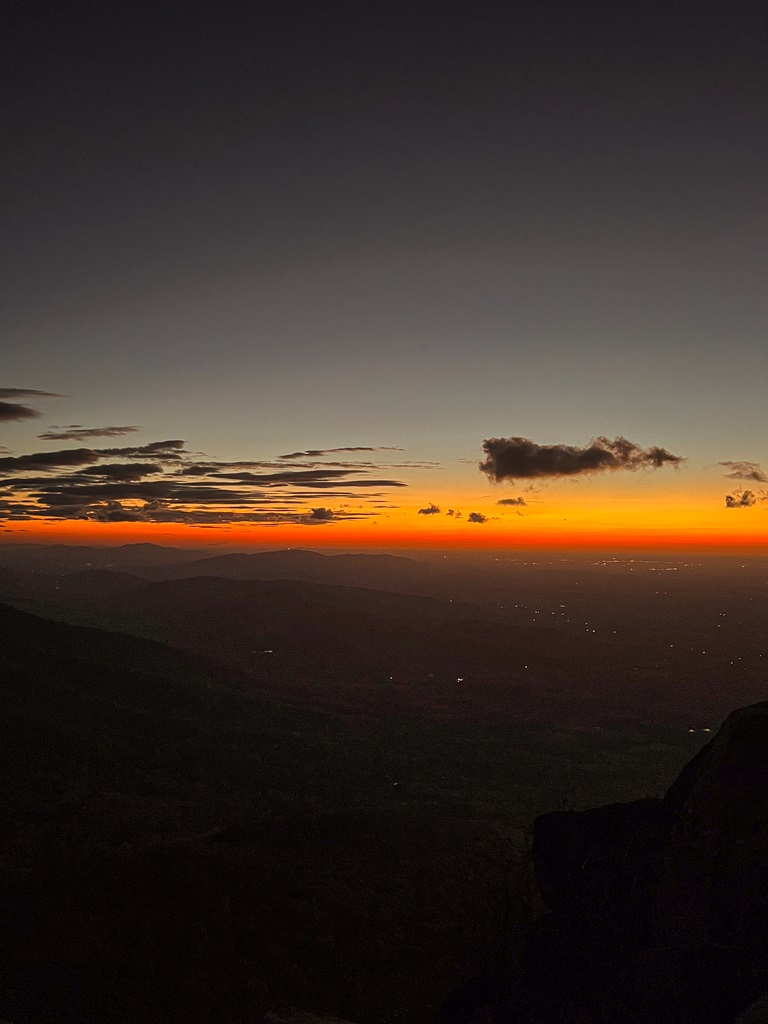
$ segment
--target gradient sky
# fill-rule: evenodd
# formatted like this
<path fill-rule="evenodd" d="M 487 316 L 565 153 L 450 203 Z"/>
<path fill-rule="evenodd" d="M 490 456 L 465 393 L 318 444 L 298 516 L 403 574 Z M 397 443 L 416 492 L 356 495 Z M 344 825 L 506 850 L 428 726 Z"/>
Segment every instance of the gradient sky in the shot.
<path fill-rule="evenodd" d="M 768 247 L 768 18 L 764 4 L 339 3 L 330 1 L 31 3 L 4 4 L 2 218 L 2 389 L 39 390 L 67 397 L 5 395 L 41 415 L 0 422 L 5 458 L 77 448 L 136 448 L 168 439 L 187 441 L 180 460 L 127 455 L 38 470 L 1 462 L 6 539 L 158 540 L 364 545 L 605 542 L 765 543 L 768 521 L 765 389 L 768 378 L 766 251 Z M 545 449 L 586 449 L 598 437 L 626 437 L 642 451 L 657 446 L 686 461 L 658 467 L 618 465 L 493 482 L 478 469 L 486 438 L 526 438 Z M 305 486 L 262 475 L 330 469 L 329 462 L 373 463 Z M 114 437 L 39 438 L 71 424 L 141 428 Z M 101 490 L 120 470 L 98 476 L 94 467 L 129 464 L 158 466 L 123 489 Z M 232 504 L 214 497 L 227 472 L 261 473 Z M 182 471 L 202 464 L 188 502 L 171 485 Z M 280 459 L 295 452 L 360 447 L 380 450 Z M 137 486 L 142 479 L 174 491 L 151 498 Z"/>

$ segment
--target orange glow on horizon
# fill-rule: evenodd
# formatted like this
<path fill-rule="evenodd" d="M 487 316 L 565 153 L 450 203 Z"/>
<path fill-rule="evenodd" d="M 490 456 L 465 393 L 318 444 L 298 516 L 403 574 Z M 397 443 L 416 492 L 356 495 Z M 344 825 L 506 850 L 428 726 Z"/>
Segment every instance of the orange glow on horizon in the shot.
<path fill-rule="evenodd" d="M 575 527 L 551 523 L 496 521 L 475 524 L 464 521 L 445 523 L 372 523 L 364 521 L 339 522 L 309 527 L 296 524 L 217 526 L 213 527 L 137 522 L 104 524 L 78 520 L 59 522 L 25 521 L 3 535 L 4 542 L 59 543 L 89 545 L 112 545 L 144 543 L 196 548 L 275 548 L 288 547 L 317 548 L 336 547 L 377 550 L 388 549 L 540 549 L 609 550 L 618 549 L 730 551 L 764 555 L 768 554 L 768 537 L 764 529 L 720 530 L 689 523 L 674 527 L 607 524 L 602 526 L 580 524 Z"/>

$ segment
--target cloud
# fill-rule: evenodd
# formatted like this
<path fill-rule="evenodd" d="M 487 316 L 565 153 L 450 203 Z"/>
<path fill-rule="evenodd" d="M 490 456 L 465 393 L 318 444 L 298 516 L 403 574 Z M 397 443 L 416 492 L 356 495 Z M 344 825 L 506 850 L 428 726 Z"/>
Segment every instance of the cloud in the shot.
<path fill-rule="evenodd" d="M 513 498 L 509 498 L 501 499 L 497 501 L 497 505 L 508 506 L 526 506 L 527 504 L 526 500 L 522 497 L 517 497 Z"/>
<path fill-rule="evenodd" d="M 40 440 L 84 440 L 96 438 L 121 436 L 142 429 L 137 426 L 107 426 L 96 428 L 85 428 L 75 423 L 64 427 L 52 427 L 46 432 L 37 435 Z"/>
<path fill-rule="evenodd" d="M 477 523 L 485 523 L 488 521 L 488 517 L 480 513 L 476 512 L 472 512 L 468 515 L 467 520 L 468 522 Z"/>
<path fill-rule="evenodd" d="M 350 476 L 350 471 L 345 469 L 324 469 L 298 470 L 286 470 L 270 473 L 253 473 L 249 471 L 233 472 L 227 471 L 215 474 L 220 477 L 246 482 L 253 482 L 261 484 L 271 484 L 278 483 L 305 486 L 317 481 L 334 480 Z"/>
<path fill-rule="evenodd" d="M 167 478 L 158 480 L 144 480 L 136 482 L 85 482 L 74 485 L 59 482 L 33 493 L 35 497 L 46 503 L 57 504 L 65 500 L 79 499 L 91 501 L 109 498 L 124 499 L 142 499 L 163 498 L 185 503 L 208 502 L 223 504 L 237 504 L 252 503 L 263 496 L 238 489 L 190 483 L 179 484 Z"/>
<path fill-rule="evenodd" d="M 404 482 L 392 479 L 369 479 L 357 477 L 347 477 L 339 481 L 329 483 L 325 481 L 297 481 L 297 485 L 305 486 L 318 489 L 323 489 L 329 486 L 338 486 L 340 483 L 346 486 L 367 488 L 378 487 L 392 488 L 393 487 L 404 487 L 408 486 Z"/>
<path fill-rule="evenodd" d="M 34 418 L 40 415 L 40 413 L 28 406 L 16 403 L 11 403 L 0 401 L 0 421 L 20 421 L 25 419 Z"/>
<path fill-rule="evenodd" d="M 121 502 L 117 500 L 111 500 L 100 506 L 87 510 L 83 510 L 89 519 L 100 522 L 129 522 L 144 521 L 145 517 L 142 511 L 123 506 Z"/>
<path fill-rule="evenodd" d="M 165 461 L 172 461 L 181 460 L 185 451 L 186 441 L 177 439 L 153 442 L 145 445 L 131 447 L 95 449 L 100 455 L 112 457 L 126 457 L 130 458 L 141 457 L 154 457 L 161 458 Z"/>
<path fill-rule="evenodd" d="M 0 502 L 0 519 L 67 519 L 100 522 L 170 522 L 210 526 L 249 522 L 270 525 L 285 523 L 311 525 L 372 516 L 374 511 L 333 510 L 316 504 L 317 496 L 363 500 L 384 496 L 388 489 L 407 486 L 401 481 L 372 477 L 375 464 L 338 465 L 315 464 L 317 468 L 303 469 L 278 463 L 248 462 L 238 463 L 194 462 L 182 439 L 170 439 L 137 446 L 114 448 L 76 448 L 0 458 L 0 475 L 9 489 L 5 496 L 17 500 Z M 281 467 L 267 472 L 233 471 L 232 465 Z"/>
<path fill-rule="evenodd" d="M 56 468 L 66 466 L 75 466 L 95 463 L 99 460 L 100 454 L 92 449 L 81 448 L 43 453 L 35 453 L 23 456 L 0 458 L 0 473 L 17 472 L 33 469 Z"/>
<path fill-rule="evenodd" d="M 44 514 L 44 518 L 48 518 L 74 520 L 84 520 L 89 518 L 86 508 L 81 505 L 70 504 L 68 505 L 63 504 L 46 509 Z M 40 508 L 35 506 L 25 506 L 25 519 L 39 518 L 41 514 Z"/>
<path fill-rule="evenodd" d="M 367 461 L 321 461 L 313 460 L 287 463 L 276 460 L 224 462 L 213 460 L 195 462 L 184 467 L 181 472 L 188 475 L 198 475 L 209 474 L 226 475 L 231 471 L 266 470 L 270 469 L 282 472 L 292 472 L 297 469 L 319 470 L 332 469 L 339 469 L 363 472 L 370 470 L 378 470 L 382 468 L 380 464 Z M 389 466 L 389 468 L 414 468 L 413 463 L 406 466 Z"/>
<path fill-rule="evenodd" d="M 341 486 L 369 488 L 374 487 L 402 487 L 407 486 L 404 482 L 391 479 L 374 479 L 352 474 L 347 470 L 313 470 L 296 472 L 286 471 L 277 473 L 261 474 L 246 472 L 233 473 L 229 472 L 217 473 L 206 471 L 207 479 L 213 477 L 224 480 L 231 480 L 244 485 L 255 485 L 267 487 L 298 487 L 324 490 Z"/>
<path fill-rule="evenodd" d="M 762 483 L 768 483 L 768 476 L 758 463 L 746 461 L 722 461 L 718 464 L 731 470 L 724 475 L 728 478 L 738 480 L 749 480 Z"/>
<path fill-rule="evenodd" d="M 186 507 L 177 503 L 172 499 L 156 499 L 139 504 L 129 504 L 130 499 L 85 500 L 79 503 L 71 499 L 67 502 L 62 497 L 62 503 L 47 505 L 32 501 L 0 504 L 0 519 L 4 522 L 36 519 L 59 520 L 86 520 L 103 523 L 120 522 L 173 523 L 188 525 L 226 526 L 232 524 L 253 524 L 266 525 L 292 524 L 310 526 L 335 523 L 339 521 L 372 518 L 376 512 L 333 510 L 324 508 L 300 509 L 293 510 L 246 507 L 236 508 L 221 508 L 206 506 Z"/>
<path fill-rule="evenodd" d="M 759 503 L 768 499 L 768 493 L 755 494 L 752 490 L 744 490 L 743 492 L 735 491 L 725 497 L 725 507 L 730 509 L 739 508 L 746 508 L 753 507 Z"/>
<path fill-rule="evenodd" d="M 0 398 L 9 398 L 13 399 L 25 397 L 55 397 L 59 398 L 66 397 L 58 393 L 52 393 L 34 389 L 4 388 L 0 388 Z"/>
<path fill-rule="evenodd" d="M 366 493 L 358 491 L 347 491 L 331 487 L 322 489 L 322 498 L 355 499 L 359 500 L 363 498 L 368 501 L 385 496 L 383 491 L 373 491 Z M 287 496 L 292 500 L 308 499 L 313 501 L 317 501 L 319 487 L 305 491 L 291 490 Z M 274 501 L 280 500 L 280 492 L 271 490 L 264 493 L 265 500 Z M 359 486 L 355 481 L 350 481 L 350 486 Z"/>
<path fill-rule="evenodd" d="M 134 463 L 128 464 L 106 464 L 91 466 L 77 471 L 74 477 L 94 477 L 119 481 L 132 481 L 140 479 L 145 476 L 156 474 L 163 470 L 160 464 Z"/>
<path fill-rule="evenodd" d="M 441 509 L 432 502 L 428 507 L 419 509 L 418 512 L 419 515 L 433 515 L 440 514 Z"/>
<path fill-rule="evenodd" d="M 310 514 L 307 517 L 307 521 L 311 523 L 327 522 L 335 518 L 334 513 L 331 509 L 320 507 L 312 509 Z"/>
<path fill-rule="evenodd" d="M 666 465 L 678 466 L 685 460 L 660 447 L 643 448 L 620 436 L 613 440 L 600 436 L 582 448 L 569 445 L 542 446 L 525 437 L 493 438 L 484 440 L 483 445 L 486 457 L 478 466 L 493 482 L 526 478 L 559 477 L 598 473 L 606 471 L 660 468 Z"/>
<path fill-rule="evenodd" d="M 61 395 L 33 389 L 7 388 L 0 388 L 0 399 L 14 399 L 10 402 L 0 401 L 0 421 L 6 422 L 23 420 L 38 417 L 41 413 L 27 405 L 17 402 L 16 399 L 30 397 L 64 397 Z"/>
<path fill-rule="evenodd" d="M 346 452 L 364 452 L 387 451 L 403 451 L 404 448 L 383 446 L 378 447 L 362 446 L 351 446 L 347 447 L 340 447 L 328 449 L 311 449 L 304 451 L 299 451 L 278 456 L 279 459 L 311 458 L 322 457 L 330 454 L 334 454 Z"/>

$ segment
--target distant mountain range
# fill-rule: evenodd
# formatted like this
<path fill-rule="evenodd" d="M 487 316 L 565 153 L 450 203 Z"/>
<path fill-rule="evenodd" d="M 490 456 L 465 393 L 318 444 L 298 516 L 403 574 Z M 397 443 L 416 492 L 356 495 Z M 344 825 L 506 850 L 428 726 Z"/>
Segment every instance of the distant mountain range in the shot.
<path fill-rule="evenodd" d="M 439 559 L 427 562 L 386 554 L 327 554 L 297 549 L 198 557 L 202 552 L 147 545 L 100 548 L 0 544 L 0 599 L 34 613 L 159 640 L 227 664 L 230 669 L 274 687 L 311 686 L 315 697 L 338 687 L 348 695 L 372 687 L 415 703 L 440 702 L 440 687 L 463 687 L 466 699 L 480 709 L 479 693 L 495 688 L 510 709 L 523 691 L 541 702 L 548 689 L 560 691 L 560 705 L 600 694 L 623 713 L 715 720 L 734 702 L 745 703 L 760 697 L 768 657 L 761 614 L 764 583 L 760 567 L 739 568 L 728 603 L 723 598 L 722 570 L 714 563 L 694 572 L 658 563 L 599 566 L 584 560 L 527 561 L 516 558 Z"/>
<path fill-rule="evenodd" d="M 169 564 L 188 561 L 199 557 L 203 553 L 196 550 L 169 547 L 148 543 L 140 543 L 117 546 L 92 546 L 2 543 L 0 547 L 0 566 L 24 569 L 42 569 L 48 571 L 78 571 L 93 567 L 102 568 L 119 568 L 158 564 Z"/>
<path fill-rule="evenodd" d="M 288 549 L 248 554 L 234 553 L 176 563 L 153 564 L 131 570 L 149 579 L 160 580 L 182 579 L 198 576 L 213 576 L 238 580 L 271 580 L 282 579 L 360 587 L 379 590 L 408 591 L 417 583 L 423 590 L 433 575 L 431 565 L 408 558 L 384 554 L 341 554 L 329 555 L 307 550 Z"/>
<path fill-rule="evenodd" d="M 0 569 L 0 598 L 37 613 L 154 639 L 215 660 L 263 683 L 284 687 L 311 685 L 354 692 L 372 686 L 382 695 L 417 688 L 419 702 L 446 685 L 452 690 L 463 687 L 477 695 L 484 688 L 501 688 L 508 704 L 520 688 L 535 694 L 563 681 L 579 666 L 579 687 L 583 693 L 608 665 L 612 670 L 624 655 L 614 646 L 595 639 L 564 634 L 547 627 L 522 627 L 490 619 L 478 605 L 379 589 L 281 578 L 261 579 L 187 575 L 188 564 L 169 568 L 183 572 L 182 578 L 151 581 L 128 573 L 97 570 L 59 574 Z M 290 551 L 193 562 L 198 567 L 212 562 L 239 571 L 274 573 L 309 571 L 321 576 L 328 566 L 332 575 L 359 576 L 419 564 L 383 556 L 326 556 Z"/>
<path fill-rule="evenodd" d="M 381 586 L 384 580 L 399 580 L 410 574 L 420 574 L 430 570 L 428 565 L 413 559 L 385 554 L 326 554 L 304 549 L 285 549 L 252 553 L 229 553 L 210 556 L 201 550 L 163 546 L 150 543 L 139 543 L 116 546 L 92 546 L 0 543 L 0 566 L 23 569 L 43 569 L 49 571 L 80 571 L 91 568 L 130 569 L 148 578 L 165 579 L 207 575 L 238 579 L 302 578 L 319 582 L 346 582 L 359 585 Z"/>

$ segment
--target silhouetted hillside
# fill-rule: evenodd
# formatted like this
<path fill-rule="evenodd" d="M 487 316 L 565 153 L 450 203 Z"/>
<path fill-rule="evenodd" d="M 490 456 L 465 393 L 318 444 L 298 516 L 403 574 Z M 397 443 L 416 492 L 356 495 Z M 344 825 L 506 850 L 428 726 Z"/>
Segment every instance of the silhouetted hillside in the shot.
<path fill-rule="evenodd" d="M 200 553 L 193 549 L 174 548 L 150 543 L 137 543 L 118 546 L 94 546 L 0 543 L 0 566 L 23 569 L 40 569 L 44 571 L 78 571 L 90 568 L 124 568 L 158 564 L 170 564 L 189 561 L 198 557 Z"/>
<path fill-rule="evenodd" d="M 564 567 L 511 564 L 489 571 L 485 591 L 499 590 L 500 601 L 471 599 L 476 571 L 434 570 L 429 589 L 455 594 L 453 598 L 424 595 L 414 581 L 408 593 L 294 580 L 257 580 L 196 577 L 150 582 L 130 574 L 101 570 L 54 572 L 0 569 L 0 598 L 21 608 L 73 622 L 128 632 L 171 643 L 227 663 L 236 672 L 258 677 L 264 685 L 301 692 L 304 698 L 359 706 L 364 694 L 411 708 L 442 709 L 459 716 L 513 715 L 516 720 L 565 721 L 591 728 L 618 720 L 711 727 L 735 704 L 761 699 L 768 656 L 761 612 L 765 568 L 734 566 L 726 573 L 715 563 L 687 577 L 681 567 L 651 562 L 644 568 L 608 565 L 583 572 L 570 561 Z M 291 551 L 267 553 L 286 570 L 285 556 L 297 555 L 296 565 L 317 564 L 319 572 L 336 563 L 367 564 L 365 556 L 325 556 Z M 384 558 L 384 565 L 401 567 L 419 564 Z"/>
<path fill-rule="evenodd" d="M 149 1020 L 235 1021 L 286 1000 L 327 1008 L 363 1009 L 369 1021 L 392 975 L 402 973 L 406 1000 L 428 1000 L 447 972 L 433 965 L 431 947 L 455 944 L 468 914 L 463 876 L 483 835 L 473 823 L 416 814 L 394 789 L 385 759 L 389 739 L 356 736 L 339 721 L 232 687 L 170 649 L 143 640 L 45 621 L 12 609 L 0 608 L 3 748 L 5 802 L 2 899 L 3 979 L 0 1011 L 15 1021 L 93 1022 Z M 430 852 L 446 845 L 454 852 L 440 866 L 442 890 Z M 404 967 L 417 948 L 418 979 Z M 421 920 L 421 903 L 436 916 Z"/>
<path fill-rule="evenodd" d="M 85 573 L 16 575 L 9 581 L 0 580 L 0 593 L 30 610 L 149 637 L 216 659 L 247 676 L 255 674 L 262 683 L 347 703 L 369 691 L 384 703 L 406 702 L 409 707 L 455 707 L 467 715 L 470 703 L 485 718 L 489 701 L 515 710 L 516 717 L 549 716 L 552 702 L 563 707 L 590 700 L 612 685 L 617 669 L 635 657 L 633 652 L 606 641 L 566 634 L 549 627 L 522 627 L 482 618 L 482 609 L 474 605 L 376 590 L 289 581 L 230 580 L 219 577 L 197 577 L 149 583 L 128 575 L 91 570 Z"/>
<path fill-rule="evenodd" d="M 713 740 L 692 759 L 661 801 L 652 799 L 542 816 L 535 821 L 533 858 L 537 879 L 547 908 L 514 958 L 454 994 L 441 1013 L 442 1022 L 488 1021 L 492 1024 L 600 1024 L 617 1021 L 633 1024 L 730 1024 L 738 1020 L 764 1021 L 768 995 L 768 702 L 733 711 Z"/>
<path fill-rule="evenodd" d="M 307 667 L 349 673 L 363 670 L 383 681 L 396 673 L 407 672 L 412 680 L 440 673 L 455 678 L 483 672 L 485 679 L 504 677 L 513 687 L 526 674 L 546 665 L 552 670 L 564 660 L 586 662 L 587 657 L 607 656 L 605 645 L 543 631 L 512 627 L 480 619 L 474 606 L 375 590 L 291 581 L 234 581 L 205 577 L 158 583 L 127 591 L 114 601 L 123 622 L 159 629 L 163 638 L 195 648 L 231 654 L 259 655 L 262 648 L 271 649 L 273 663 L 283 658 L 302 660 Z"/>
<path fill-rule="evenodd" d="M 238 670 L 266 668 L 253 653 L 261 644 L 275 654 L 271 677 L 290 681 L 320 673 L 324 690 L 335 681 L 371 682 L 382 673 L 398 687 L 417 686 L 419 704 L 432 686 L 442 693 L 459 678 L 470 680 L 474 695 L 478 686 L 516 684 L 511 672 L 522 660 L 525 686 L 538 695 L 552 682 L 565 703 L 602 694 L 602 714 L 697 727 L 718 722 L 732 706 L 760 699 L 768 661 L 763 610 L 768 563 L 760 559 L 708 558 L 698 562 L 669 556 L 630 558 L 477 555 L 474 559 L 446 557 L 427 563 L 387 556 L 329 555 L 289 550 L 197 560 L 211 572 L 261 573 L 306 584 L 341 585 L 438 600 L 461 608 L 460 617 L 475 625 L 463 631 L 477 641 L 471 652 L 458 635 L 443 639 L 433 620 L 423 628 L 424 643 L 414 659 L 408 650 L 398 664 L 396 641 L 382 654 L 376 627 L 370 631 L 371 643 L 355 634 L 356 602 L 376 619 L 381 614 L 350 593 L 350 634 L 339 636 L 340 602 L 327 612 L 327 637 L 320 636 L 321 615 L 314 615 L 315 635 L 306 623 L 307 647 L 288 668 L 293 630 L 280 628 L 279 613 L 271 621 L 269 609 L 249 617 L 242 606 L 220 633 L 231 636 L 231 645 L 219 644 L 217 655 L 238 660 Z M 174 642 L 186 642 L 172 621 L 152 623 L 138 601 L 128 601 L 130 582 L 94 577 L 77 579 L 73 569 L 22 572 L 14 578 L 0 572 L 0 598 L 29 610 L 97 626 L 130 630 Z M 203 627 L 192 639 L 216 644 L 216 631 L 206 627 L 204 612 L 194 602 L 190 610 Z M 188 559 L 183 564 L 131 569 L 131 574 L 195 572 Z M 403 603 L 404 638 L 416 636 L 408 606 Z M 259 624 L 275 624 L 275 643 L 258 633 Z M 499 629 L 520 641 L 513 659 Z M 232 591 L 232 600 L 252 601 L 245 591 Z M 587 713 L 578 720 L 593 726 L 596 716 Z"/>
<path fill-rule="evenodd" d="M 399 590 L 414 579 L 423 582 L 431 576 L 430 565 L 412 559 L 385 554 L 344 554 L 328 555 L 309 550 L 287 549 L 249 554 L 228 554 L 188 561 L 179 565 L 152 565 L 138 570 L 142 576 L 154 579 L 179 579 L 198 576 L 214 576 L 232 579 L 267 580 L 284 579 L 390 590 Z"/>
<path fill-rule="evenodd" d="M 677 769 L 700 740 L 664 730 L 590 733 L 514 725 L 499 703 L 464 717 L 462 692 L 446 690 L 415 710 L 356 700 L 350 675 L 336 704 L 311 699 L 312 688 L 262 686 L 255 671 L 244 674 L 143 639 L 42 620 L 14 609 L 0 608 L 4 796 L 0 936 L 6 954 L 2 967 L 0 1014 L 17 1024 L 106 1024 L 137 1021 L 236 1022 L 288 1004 L 366 1024 L 427 1024 L 458 975 L 483 959 L 502 933 L 509 911 L 506 889 L 526 858 L 521 828 L 538 812 L 556 807 L 575 790 L 587 801 L 658 791 L 659 779 Z M 194 592 L 200 581 L 180 581 Z M 228 590 L 239 581 L 218 581 Z"/>

